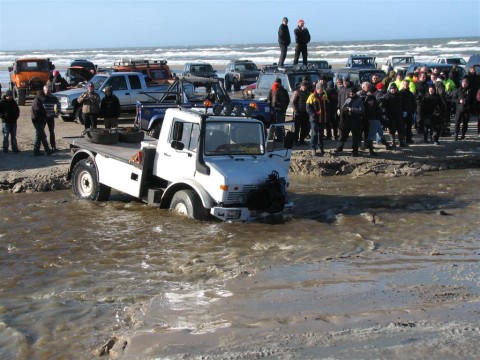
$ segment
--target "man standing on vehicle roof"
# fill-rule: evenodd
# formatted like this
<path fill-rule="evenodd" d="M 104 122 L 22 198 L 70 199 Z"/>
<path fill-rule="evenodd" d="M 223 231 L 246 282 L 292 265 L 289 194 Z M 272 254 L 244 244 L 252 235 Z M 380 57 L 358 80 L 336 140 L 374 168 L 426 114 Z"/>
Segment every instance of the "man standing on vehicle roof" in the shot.
<path fill-rule="evenodd" d="M 311 39 L 308 29 L 304 25 L 304 20 L 299 18 L 298 25 L 294 31 L 296 43 L 295 50 L 294 60 L 293 64 L 295 65 L 298 64 L 300 53 L 302 54 L 303 62 L 304 65 L 307 65 L 307 56 L 308 54 L 307 49 L 307 45 Z"/>
<path fill-rule="evenodd" d="M 289 30 L 288 25 L 288 18 L 284 17 L 278 31 L 278 41 L 280 48 L 280 56 L 278 64 L 279 67 L 283 67 L 285 59 L 286 59 L 288 47 L 291 43 L 291 39 Z"/>

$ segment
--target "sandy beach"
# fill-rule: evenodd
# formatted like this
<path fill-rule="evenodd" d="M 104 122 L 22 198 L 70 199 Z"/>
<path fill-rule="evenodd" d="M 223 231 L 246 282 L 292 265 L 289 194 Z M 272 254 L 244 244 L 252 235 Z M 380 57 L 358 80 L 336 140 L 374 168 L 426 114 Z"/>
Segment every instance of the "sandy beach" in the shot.
<path fill-rule="evenodd" d="M 480 275 L 479 262 L 480 250 L 478 246 L 458 249 L 453 241 L 399 252 L 396 248 L 371 249 L 359 255 L 354 254 L 318 259 L 318 263 L 259 268 L 244 272 L 226 284 L 223 298 L 211 304 L 208 314 L 230 325 L 223 328 L 195 333 L 184 331 L 149 331 L 118 335 L 107 347 L 110 359 L 227 359 L 248 359 L 261 358 L 286 359 L 298 358 L 311 359 L 476 359 L 480 357 L 478 342 L 480 338 Z M 417 134 L 414 139 L 416 143 L 408 147 L 387 151 L 378 145 L 378 157 L 369 156 L 365 150 L 359 158 L 350 157 L 349 142 L 341 156 L 313 157 L 307 146 L 293 149 L 291 174 L 320 178 L 324 176 L 419 176 L 425 173 L 451 169 L 480 167 L 480 139 L 476 135 L 476 121 L 472 120 L 466 141 L 454 142 L 452 138 L 441 139 L 441 145 L 423 144 Z M 80 124 L 57 120 L 56 130 L 59 152 L 50 156 L 33 157 L 33 127 L 30 120 L 30 106 L 22 106 L 18 127 L 19 154 L 0 154 L 0 183 L 2 194 L 62 190 L 71 187 L 66 178 L 70 154 L 61 137 L 81 135 L 83 128 Z M 133 118 L 121 118 L 120 126 L 132 126 Z M 328 152 L 335 147 L 335 142 L 326 142 Z M 99 356 L 102 343 L 91 356 Z M 410 265 L 405 267 L 394 266 L 400 261 Z"/>

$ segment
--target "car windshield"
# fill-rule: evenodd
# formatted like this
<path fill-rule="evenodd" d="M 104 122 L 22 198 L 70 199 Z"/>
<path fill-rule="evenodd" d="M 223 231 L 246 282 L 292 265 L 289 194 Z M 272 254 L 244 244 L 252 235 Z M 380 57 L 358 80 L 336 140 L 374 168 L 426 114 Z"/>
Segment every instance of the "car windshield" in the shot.
<path fill-rule="evenodd" d="M 252 63 L 246 63 L 239 65 L 242 69 L 247 70 L 257 70 L 257 68 L 256 64 Z"/>
<path fill-rule="evenodd" d="M 204 149 L 206 155 L 261 155 L 265 153 L 264 144 L 264 139 L 263 128 L 261 124 L 256 122 L 238 121 L 233 122 L 207 122 Z"/>

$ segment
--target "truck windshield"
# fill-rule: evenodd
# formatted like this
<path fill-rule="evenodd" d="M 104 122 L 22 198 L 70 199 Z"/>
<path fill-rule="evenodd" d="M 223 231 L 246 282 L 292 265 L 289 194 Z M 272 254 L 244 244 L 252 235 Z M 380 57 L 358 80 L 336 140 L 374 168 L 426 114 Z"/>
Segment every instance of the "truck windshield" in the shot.
<path fill-rule="evenodd" d="M 91 78 L 90 83 L 91 81 L 94 85 L 94 89 L 97 90 L 99 89 L 106 80 L 108 77 L 104 75 L 95 75 L 95 76 Z"/>
<path fill-rule="evenodd" d="M 261 155 L 265 153 L 264 144 L 264 137 L 263 128 L 261 124 L 255 122 L 237 121 L 235 122 L 208 122 L 206 126 L 205 145 L 204 143 L 205 155 Z"/>
<path fill-rule="evenodd" d="M 17 64 L 17 71 L 48 71 L 50 70 L 49 63 L 48 61 L 44 60 L 35 61 L 31 60 L 33 61 L 18 61 Z"/>

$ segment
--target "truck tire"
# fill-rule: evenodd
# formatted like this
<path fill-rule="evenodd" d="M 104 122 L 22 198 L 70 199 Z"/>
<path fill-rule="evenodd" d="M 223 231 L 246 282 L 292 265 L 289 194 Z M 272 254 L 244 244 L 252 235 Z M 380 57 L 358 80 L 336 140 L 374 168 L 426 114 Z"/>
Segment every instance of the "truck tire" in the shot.
<path fill-rule="evenodd" d="M 204 221 L 208 219 L 209 213 L 207 209 L 203 207 L 203 205 L 197 193 L 193 190 L 181 190 L 175 193 L 170 204 L 170 210 L 180 215 L 200 221 Z"/>
<path fill-rule="evenodd" d="M 26 90 L 24 89 L 18 89 L 15 85 L 14 88 L 13 92 L 14 98 L 19 106 L 24 106 L 26 102 Z"/>
<path fill-rule="evenodd" d="M 110 195 L 111 188 L 98 182 L 97 177 L 97 170 L 91 159 L 82 159 L 74 167 L 72 174 L 72 186 L 74 194 L 81 199 L 96 201 L 107 201 Z"/>
<path fill-rule="evenodd" d="M 154 124 L 148 132 L 148 135 L 153 138 L 158 139 L 159 137 L 162 125 L 162 121 L 158 121 L 154 123 Z"/>
<path fill-rule="evenodd" d="M 239 91 L 241 88 L 241 86 L 237 78 L 233 78 L 233 85 L 234 91 Z"/>

